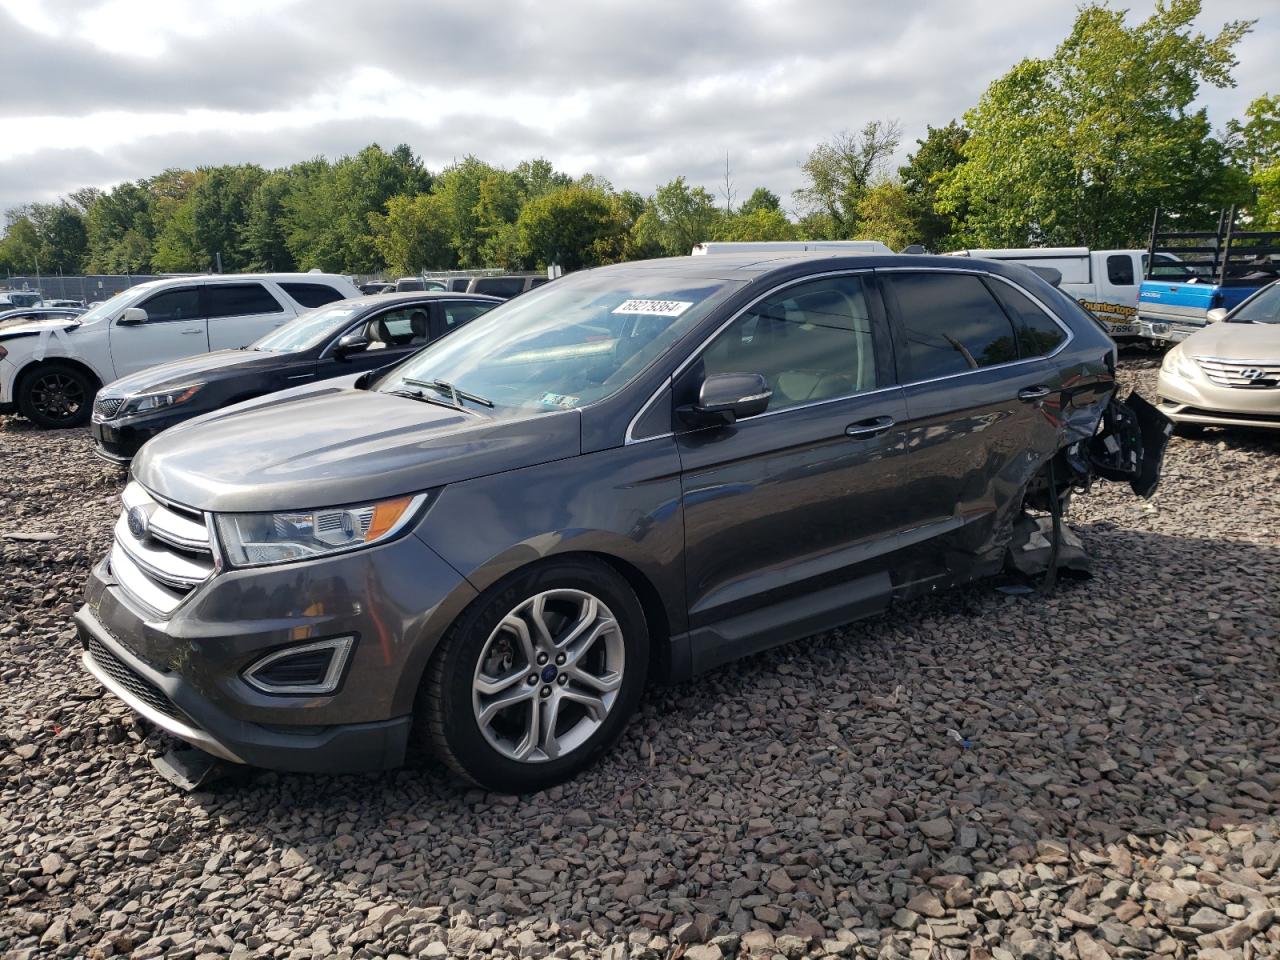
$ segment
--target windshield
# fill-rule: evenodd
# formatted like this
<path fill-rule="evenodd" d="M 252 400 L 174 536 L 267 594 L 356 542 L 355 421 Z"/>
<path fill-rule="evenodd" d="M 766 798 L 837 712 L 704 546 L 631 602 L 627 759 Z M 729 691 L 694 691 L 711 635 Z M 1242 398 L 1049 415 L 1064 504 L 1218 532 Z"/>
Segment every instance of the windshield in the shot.
<path fill-rule="evenodd" d="M 445 381 L 458 391 L 493 401 L 492 415 L 502 417 L 580 407 L 609 396 L 632 379 L 741 284 L 737 281 L 655 276 L 647 272 L 586 272 L 565 278 L 496 307 L 389 371 L 375 387 L 379 391 L 414 390 L 416 384 Z"/>
<path fill-rule="evenodd" d="M 368 301 L 361 303 L 341 302 L 320 307 L 307 311 L 253 343 L 249 349 L 270 352 L 291 352 L 309 349 L 319 345 L 344 327 L 356 314 L 368 308 Z"/>
<path fill-rule="evenodd" d="M 158 283 L 147 283 L 132 287 L 118 293 L 81 314 L 76 319 L 83 323 L 91 322 L 106 316 L 111 315 L 136 302 L 152 290 Z"/>
<path fill-rule="evenodd" d="M 1253 297 L 1241 304 L 1233 314 L 1228 318 L 1230 322 L 1280 324 L 1280 283 L 1275 283 L 1260 291 Z"/>

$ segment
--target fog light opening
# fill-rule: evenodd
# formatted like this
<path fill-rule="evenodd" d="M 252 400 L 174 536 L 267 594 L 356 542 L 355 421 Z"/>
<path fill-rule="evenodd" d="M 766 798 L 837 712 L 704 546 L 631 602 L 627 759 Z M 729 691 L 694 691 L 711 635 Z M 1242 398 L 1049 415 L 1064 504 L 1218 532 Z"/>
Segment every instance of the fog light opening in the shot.
<path fill-rule="evenodd" d="M 334 693 L 340 682 L 355 638 L 350 635 L 290 646 L 271 653 L 252 664 L 243 673 L 244 681 L 259 691 L 270 694 L 310 695 Z"/>

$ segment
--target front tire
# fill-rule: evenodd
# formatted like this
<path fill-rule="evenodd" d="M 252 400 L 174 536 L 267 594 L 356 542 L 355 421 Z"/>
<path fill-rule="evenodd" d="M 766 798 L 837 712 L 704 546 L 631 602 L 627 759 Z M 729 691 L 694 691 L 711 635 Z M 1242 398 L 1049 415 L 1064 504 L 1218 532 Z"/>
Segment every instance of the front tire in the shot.
<path fill-rule="evenodd" d="M 45 363 L 24 375 L 17 391 L 18 411 L 29 420 L 42 428 L 57 429 L 81 426 L 89 421 L 96 385 L 86 373 L 77 367 L 63 363 Z"/>
<path fill-rule="evenodd" d="M 648 670 L 649 640 L 643 612 L 631 587 L 611 568 L 598 560 L 552 560 L 515 573 L 494 585 L 472 604 L 446 635 L 427 669 L 419 699 L 419 736 L 428 741 L 431 750 L 461 776 L 486 789 L 509 793 L 533 792 L 572 778 L 615 742 L 638 703 Z"/>

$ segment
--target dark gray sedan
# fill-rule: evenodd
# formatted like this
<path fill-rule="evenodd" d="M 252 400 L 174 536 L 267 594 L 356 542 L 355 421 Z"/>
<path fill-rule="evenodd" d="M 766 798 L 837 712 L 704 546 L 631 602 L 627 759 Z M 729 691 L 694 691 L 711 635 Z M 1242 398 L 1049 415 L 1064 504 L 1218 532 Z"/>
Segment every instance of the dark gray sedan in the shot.
<path fill-rule="evenodd" d="M 503 301 L 498 298 L 479 295 L 421 292 L 367 297 L 331 302 L 301 315 L 242 350 L 217 351 L 159 365 L 115 381 L 98 391 L 90 424 L 98 457 L 126 465 L 144 442 L 173 425 L 233 403 L 296 386 L 394 364 Z"/>

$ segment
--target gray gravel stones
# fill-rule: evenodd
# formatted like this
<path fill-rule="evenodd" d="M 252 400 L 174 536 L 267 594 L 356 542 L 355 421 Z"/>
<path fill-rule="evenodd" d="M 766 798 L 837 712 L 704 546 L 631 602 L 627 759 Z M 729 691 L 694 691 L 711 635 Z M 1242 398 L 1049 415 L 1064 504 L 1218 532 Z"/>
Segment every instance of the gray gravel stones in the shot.
<path fill-rule="evenodd" d="M 157 777 L 147 759 L 170 744 L 82 674 L 70 620 L 90 565 L 104 554 L 118 507 L 120 476 L 91 458 L 86 432 L 48 433 L 0 419 L 0 956 L 19 957 L 276 958 L 460 956 L 660 958 L 811 957 L 1097 960 L 1154 956 L 1216 960 L 1280 956 L 1280 437 L 1222 431 L 1171 443 L 1163 487 L 1148 504 L 1106 485 L 1073 502 L 1070 520 L 1096 561 L 1093 582 L 1062 582 L 1052 596 L 1006 596 L 980 584 L 732 665 L 687 685 L 651 691 L 616 752 L 575 782 L 528 798 L 499 797 L 460 787 L 433 765 L 372 777 L 305 777 L 246 770 L 199 793 L 180 794 Z M 1154 362 L 1129 360 L 1123 374 L 1149 391 Z"/>

